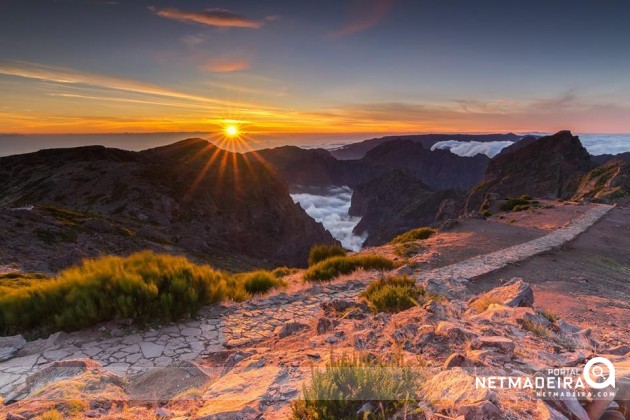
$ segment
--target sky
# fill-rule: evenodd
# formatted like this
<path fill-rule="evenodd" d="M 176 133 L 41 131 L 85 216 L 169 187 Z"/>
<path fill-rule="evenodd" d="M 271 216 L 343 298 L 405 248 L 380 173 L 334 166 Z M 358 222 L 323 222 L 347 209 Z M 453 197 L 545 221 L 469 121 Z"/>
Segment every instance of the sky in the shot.
<path fill-rule="evenodd" d="M 594 1 L 346 0 L 296 1 L 292 0 L 0 0 L 0 133 L 219 132 L 232 123 L 251 136 L 278 133 L 510 132 L 574 130 L 583 133 L 630 133 L 630 3 L 621 0 Z"/>

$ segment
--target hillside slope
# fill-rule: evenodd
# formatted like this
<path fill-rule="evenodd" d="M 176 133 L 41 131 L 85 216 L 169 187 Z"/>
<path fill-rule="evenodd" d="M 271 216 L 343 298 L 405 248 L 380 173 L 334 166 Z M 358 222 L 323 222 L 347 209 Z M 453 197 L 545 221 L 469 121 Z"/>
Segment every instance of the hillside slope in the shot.
<path fill-rule="evenodd" d="M 189 139 L 171 145 L 139 152 L 131 152 L 97 146 L 43 151 L 0 159 L 0 206 L 4 208 L 2 222 L 12 224 L 14 214 L 22 214 L 18 225 L 12 226 L 0 242 L 3 264 L 11 262 L 13 256 L 37 249 L 40 259 L 59 254 L 59 242 L 64 243 L 68 257 L 50 267 L 54 269 L 73 263 L 82 257 L 101 254 L 112 248 L 122 253 L 140 248 L 172 248 L 173 252 L 186 253 L 206 262 L 214 254 L 226 253 L 251 257 L 270 264 L 305 264 L 309 247 L 316 243 L 334 243 L 333 237 L 291 200 L 287 185 L 263 164 L 249 161 L 239 154 L 224 151 L 200 139 Z M 13 212 L 9 209 L 26 205 L 35 205 L 35 210 Z M 15 251 L 15 243 L 34 244 L 26 250 Z"/>

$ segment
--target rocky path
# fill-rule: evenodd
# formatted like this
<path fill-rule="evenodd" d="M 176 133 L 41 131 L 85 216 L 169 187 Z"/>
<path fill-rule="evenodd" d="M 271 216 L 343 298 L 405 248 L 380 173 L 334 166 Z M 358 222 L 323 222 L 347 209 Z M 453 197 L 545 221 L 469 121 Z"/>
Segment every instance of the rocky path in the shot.
<path fill-rule="evenodd" d="M 310 322 L 319 314 L 321 302 L 337 299 L 354 299 L 371 279 L 315 286 L 293 294 L 281 293 L 267 298 L 255 299 L 244 304 L 206 308 L 197 319 L 143 331 L 136 330 L 132 327 L 113 323 L 97 328 L 70 333 L 56 333 L 47 338 L 27 343 L 9 359 L 0 363 L 0 396 L 7 397 L 31 373 L 48 363 L 59 360 L 79 358 L 90 358 L 102 364 L 106 369 L 122 375 L 129 375 L 156 367 L 165 367 L 181 361 L 190 360 L 220 352 L 229 348 L 249 344 L 272 337 L 288 322 Z M 448 266 L 421 273 L 415 276 L 420 281 L 441 281 L 453 279 L 472 279 L 564 244 L 583 232 L 608 212 L 611 207 L 602 205 L 594 208 L 567 226 L 540 238 L 485 255 L 476 257 Z"/>

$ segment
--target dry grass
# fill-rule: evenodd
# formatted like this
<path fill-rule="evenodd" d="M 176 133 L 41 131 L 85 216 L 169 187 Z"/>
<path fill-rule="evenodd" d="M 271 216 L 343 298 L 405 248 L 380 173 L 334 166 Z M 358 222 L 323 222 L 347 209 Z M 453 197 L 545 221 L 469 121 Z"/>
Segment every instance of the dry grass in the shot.
<path fill-rule="evenodd" d="M 493 298 L 489 296 L 481 296 L 481 297 L 473 301 L 469 306 L 474 309 L 479 313 L 483 312 L 488 309 L 489 306 L 493 304 L 501 304 L 502 302 L 495 298 Z"/>
<path fill-rule="evenodd" d="M 542 325 L 532 321 L 528 319 L 524 319 L 522 323 L 523 329 L 530 332 L 539 337 L 547 338 L 551 335 L 551 331 L 546 327 Z"/>

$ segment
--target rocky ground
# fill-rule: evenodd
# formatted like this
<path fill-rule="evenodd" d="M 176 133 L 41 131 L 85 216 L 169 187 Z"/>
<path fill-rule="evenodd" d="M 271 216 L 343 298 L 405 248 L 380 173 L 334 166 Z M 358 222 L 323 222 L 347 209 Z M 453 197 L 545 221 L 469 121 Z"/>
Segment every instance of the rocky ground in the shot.
<path fill-rule="evenodd" d="M 622 418 L 628 411 L 630 378 L 628 312 L 622 305 L 612 325 L 600 324 L 609 333 L 588 329 L 593 319 L 571 317 L 571 311 L 586 313 L 589 301 L 580 301 L 581 307 L 567 310 L 550 299 L 569 294 L 551 282 L 555 265 L 544 259 L 554 254 L 560 268 L 584 259 L 584 249 L 594 252 L 599 243 L 588 237 L 626 231 L 630 225 L 629 210 L 600 205 L 564 206 L 568 209 L 540 209 L 526 220 L 470 220 L 423 243 L 422 251 L 398 271 L 412 276 L 437 298 L 398 314 L 372 314 L 357 296 L 378 273 L 359 272 L 326 285 L 294 286 L 285 292 L 243 304 L 208 308 L 193 320 L 140 331 L 123 321 L 69 334 L 61 333 L 27 343 L 19 337 L 0 339 L 0 391 L 5 403 L 0 409 L 9 418 L 32 418 L 56 410 L 63 416 L 114 418 L 285 418 L 290 415 L 290 401 L 299 397 L 302 385 L 309 382 L 313 366 L 322 366 L 334 355 L 361 351 L 386 356 L 399 351 L 422 377 L 417 394 L 418 418 L 570 418 L 599 418 L 608 407 L 607 418 Z M 528 376 L 552 367 L 579 367 L 595 356 L 605 355 L 614 362 L 617 373 L 617 397 L 604 400 L 539 399 L 530 391 L 476 389 L 475 375 Z M 608 285 L 581 290 L 575 299 L 593 294 L 613 306 L 627 301 L 628 284 L 622 268 L 615 268 L 620 277 L 610 277 Z M 609 245 L 616 250 L 607 257 L 619 261 L 627 237 Z M 583 275 L 588 283 L 574 282 L 574 286 L 590 285 L 595 272 Z M 565 288 L 572 279 L 558 277 Z M 538 216 L 539 226 L 526 225 Z"/>

